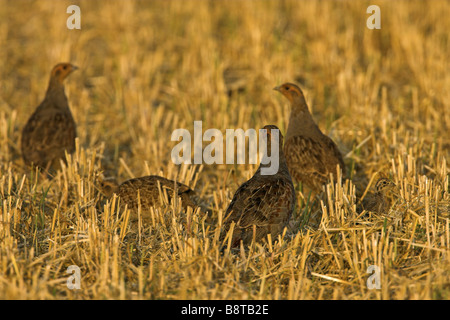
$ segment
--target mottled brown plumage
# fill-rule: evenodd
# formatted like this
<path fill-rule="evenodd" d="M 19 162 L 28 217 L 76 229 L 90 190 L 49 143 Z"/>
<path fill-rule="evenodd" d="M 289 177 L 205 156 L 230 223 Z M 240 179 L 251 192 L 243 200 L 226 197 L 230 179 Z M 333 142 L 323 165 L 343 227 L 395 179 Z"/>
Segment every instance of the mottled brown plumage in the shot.
<path fill-rule="evenodd" d="M 364 199 L 362 205 L 365 210 L 380 214 L 386 214 L 389 210 L 391 206 L 391 202 L 388 195 L 396 186 L 391 180 L 383 177 L 378 180 L 375 185 L 375 192 L 371 195 Z"/>
<path fill-rule="evenodd" d="M 178 196 L 180 197 L 182 206 L 185 210 L 189 207 L 196 209 L 198 206 L 195 192 L 189 187 L 181 183 L 171 180 L 158 176 L 152 175 L 132 179 L 125 181 L 119 185 L 116 180 L 112 179 L 108 180 L 107 179 L 100 181 L 99 185 L 100 189 L 105 196 L 110 197 L 115 193 L 120 197 L 121 204 L 131 210 L 131 216 L 132 220 L 136 220 L 138 216 L 139 199 L 141 207 L 141 213 L 144 220 L 150 216 L 150 208 L 160 205 L 160 191 L 166 192 L 169 202 L 173 198 L 175 187 Z"/>
<path fill-rule="evenodd" d="M 345 175 L 345 168 L 342 156 L 337 146 L 328 136 L 324 135 L 314 121 L 310 113 L 302 91 L 297 85 L 290 83 L 286 83 L 282 85 L 274 88 L 285 96 L 289 101 L 291 105 L 291 112 L 285 140 L 284 151 L 286 157 L 286 161 L 291 175 L 294 182 L 302 182 L 305 191 L 312 191 L 313 195 L 320 193 L 323 185 L 327 183 L 331 172 L 336 177 L 337 164 Z"/>
<path fill-rule="evenodd" d="M 294 209 L 295 203 L 295 192 L 291 177 L 288 170 L 282 149 L 283 137 L 276 126 L 264 126 L 268 133 L 267 140 L 268 154 L 271 154 L 273 146 L 277 145 L 279 150 L 279 165 L 277 174 L 267 175 L 262 174 L 262 168 L 268 168 L 270 164 L 261 163 L 253 177 L 239 187 L 234 196 L 225 213 L 224 226 L 221 238 L 222 241 L 231 227 L 233 221 L 235 224 L 231 242 L 231 247 L 238 247 L 242 239 L 244 245 L 249 244 L 253 238 L 253 229 L 255 225 L 255 242 L 264 238 L 270 233 L 273 240 L 280 234 L 288 223 Z M 279 140 L 271 144 L 272 130 L 278 130 L 279 136 Z"/>
<path fill-rule="evenodd" d="M 49 83 L 45 98 L 30 117 L 23 129 L 22 133 L 21 146 L 22 154 L 25 164 L 29 165 L 33 164 L 44 169 L 57 169 L 59 166 L 59 159 L 65 159 L 65 151 L 72 154 L 75 150 L 76 125 L 68 105 L 68 101 L 64 91 L 63 81 L 70 73 L 78 68 L 69 63 L 60 63 L 52 69 Z"/>

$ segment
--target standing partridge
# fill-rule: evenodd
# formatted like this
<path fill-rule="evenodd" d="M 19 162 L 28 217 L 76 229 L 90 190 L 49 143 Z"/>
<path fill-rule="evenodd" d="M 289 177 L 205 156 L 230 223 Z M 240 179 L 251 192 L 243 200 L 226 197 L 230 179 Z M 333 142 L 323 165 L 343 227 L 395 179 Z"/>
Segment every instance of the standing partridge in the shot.
<path fill-rule="evenodd" d="M 389 193 L 397 186 L 390 179 L 382 177 L 378 180 L 375 185 L 375 193 L 364 200 L 362 205 L 365 210 L 380 214 L 384 214 L 387 213 L 391 206 L 391 202 L 389 198 Z"/>
<path fill-rule="evenodd" d="M 131 216 L 132 220 L 137 220 L 138 216 L 138 208 L 140 203 L 142 218 L 145 220 L 150 217 L 150 208 L 156 206 L 160 203 L 160 189 L 167 194 L 169 202 L 173 198 L 176 187 L 176 193 L 181 199 L 181 204 L 185 210 L 189 207 L 196 209 L 198 200 L 194 191 L 189 187 L 181 183 L 158 176 L 152 175 L 132 179 L 125 181 L 119 185 L 116 180 L 102 180 L 99 185 L 100 189 L 105 196 L 109 198 L 115 193 L 120 197 L 123 206 L 127 205 L 131 212 Z"/>
<path fill-rule="evenodd" d="M 284 151 L 288 167 L 294 181 L 302 183 L 304 195 L 310 191 L 315 195 L 321 192 L 323 185 L 327 183 L 330 172 L 336 176 L 337 164 L 345 175 L 345 168 L 342 156 L 337 146 L 328 136 L 324 135 L 314 121 L 310 113 L 302 91 L 297 85 L 290 83 L 286 83 L 273 89 L 278 91 L 288 99 L 291 105 L 291 112 L 285 140 Z"/>
<path fill-rule="evenodd" d="M 69 108 L 68 101 L 65 94 L 63 82 L 66 77 L 78 68 L 70 63 L 59 63 L 52 69 L 48 88 L 44 99 L 28 120 L 22 132 L 21 145 L 22 154 L 25 164 L 29 165 L 33 164 L 39 167 L 47 170 L 51 168 L 55 170 L 59 167 L 59 159 L 65 159 L 65 152 L 71 153 L 75 152 L 76 125 Z"/>
<path fill-rule="evenodd" d="M 272 147 L 277 146 L 279 151 L 278 160 L 278 171 L 274 174 L 262 174 L 262 169 L 272 165 L 262 162 L 253 177 L 239 187 L 227 209 L 225 215 L 223 232 L 221 236 L 222 241 L 230 229 L 232 222 L 235 223 L 231 240 L 231 247 L 235 248 L 240 245 L 241 239 L 244 245 L 249 244 L 253 238 L 258 241 L 271 234 L 272 240 L 279 235 L 287 225 L 294 209 L 295 203 L 295 191 L 282 149 L 283 138 L 278 128 L 273 125 L 269 125 L 262 128 L 267 130 L 267 154 L 271 153 Z M 279 139 L 275 140 L 276 136 L 272 137 L 274 132 L 278 132 Z"/>

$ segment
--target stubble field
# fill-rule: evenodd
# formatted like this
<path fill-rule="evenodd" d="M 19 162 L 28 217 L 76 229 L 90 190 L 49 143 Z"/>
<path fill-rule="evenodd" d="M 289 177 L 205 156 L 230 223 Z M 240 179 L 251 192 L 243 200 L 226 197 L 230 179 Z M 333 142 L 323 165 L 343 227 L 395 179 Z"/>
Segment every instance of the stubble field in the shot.
<path fill-rule="evenodd" d="M 0 0 L 0 299 L 429 299 L 450 299 L 450 206 L 448 161 L 450 153 L 450 64 L 450 3 L 445 1 L 253 1 L 48 1 L 12 1 Z M 257 164 L 173 165 L 170 152 L 177 142 L 170 139 L 174 129 L 184 128 L 193 133 L 194 120 L 202 121 L 203 129 L 258 129 L 273 123 L 285 134 L 290 110 L 289 102 L 271 88 L 288 81 L 301 85 L 314 118 L 323 132 L 331 136 L 345 156 L 347 175 L 327 185 L 320 199 L 311 202 L 298 190 L 296 211 L 286 232 L 272 243 L 257 243 L 237 252 L 219 250 L 219 235 L 225 210 L 238 186 L 253 175 Z M 44 96 L 51 67 L 64 60 L 80 67 L 65 82 L 69 103 L 78 128 L 77 150 L 51 180 L 24 165 L 20 152 L 20 134 L 25 122 Z M 183 209 L 177 200 L 154 208 L 151 223 L 132 225 L 125 220 L 126 212 L 117 209 L 119 199 L 106 200 L 96 186 L 101 176 L 124 180 L 153 173 L 188 184 L 199 194 L 208 213 Z M 380 174 L 389 177 L 399 187 L 386 214 L 361 213 L 358 204 L 362 196 L 370 195 Z M 81 7 L 81 31 L 66 28 L 67 6 L 74 4 Z M 381 10 L 381 30 L 371 30 L 366 27 L 368 5 L 377 4 Z M 82 288 L 74 290 L 67 288 L 68 266 L 79 266 Z M 379 289 L 371 289 L 366 281 L 379 270 Z M 320 225 L 313 225 L 307 217 L 322 212 Z"/>

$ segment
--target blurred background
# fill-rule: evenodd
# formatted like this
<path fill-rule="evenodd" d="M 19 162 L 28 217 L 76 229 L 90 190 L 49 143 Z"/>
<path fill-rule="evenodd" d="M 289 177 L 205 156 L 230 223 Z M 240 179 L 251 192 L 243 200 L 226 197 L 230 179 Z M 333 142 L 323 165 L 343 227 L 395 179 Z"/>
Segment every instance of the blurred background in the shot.
<path fill-rule="evenodd" d="M 374 137 L 359 154 L 365 160 L 384 161 L 388 165 L 397 148 L 416 148 L 429 155 L 434 142 L 448 151 L 449 107 L 449 23 L 447 18 L 450 8 L 448 1 L 377 1 L 381 11 L 381 30 L 371 30 L 366 27 L 368 1 L 229 1 L 218 3 L 211 1 L 16 1 L 2 1 L 0 12 L 0 108 L 2 119 L 13 117 L 15 126 L 22 127 L 28 117 L 44 96 L 51 68 L 58 62 L 69 61 L 81 68 L 66 83 L 71 109 L 78 124 L 80 141 L 83 146 L 94 147 L 107 140 L 113 162 L 120 156 L 137 169 L 144 159 L 152 165 L 159 165 L 168 161 L 167 153 L 175 144 L 168 140 L 174 128 L 186 128 L 192 131 L 194 119 L 204 121 L 203 128 L 259 128 L 269 123 L 276 124 L 285 133 L 290 109 L 285 101 L 271 89 L 284 82 L 298 83 L 305 92 L 309 106 L 319 126 L 336 140 L 345 153 L 369 136 Z M 9 120 L 9 129 L 1 128 L 2 147 L 1 160 L 11 160 L 9 146 L 17 150 L 17 132 Z M 71 15 L 65 12 L 72 3 L 81 8 L 81 29 L 68 30 L 65 23 Z"/>

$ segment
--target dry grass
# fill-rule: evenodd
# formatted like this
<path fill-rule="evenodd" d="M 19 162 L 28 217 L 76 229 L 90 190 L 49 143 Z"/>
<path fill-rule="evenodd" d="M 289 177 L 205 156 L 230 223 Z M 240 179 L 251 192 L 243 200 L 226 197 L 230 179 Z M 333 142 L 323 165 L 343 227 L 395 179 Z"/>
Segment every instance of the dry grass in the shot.
<path fill-rule="evenodd" d="M 226 1 L 219 5 L 206 1 L 18 1 L 0 1 L 0 274 L 0 299 L 450 299 L 450 256 L 449 177 L 450 129 L 449 2 L 443 1 L 377 1 L 382 13 L 382 30 L 367 30 L 365 10 L 371 3 L 364 1 Z M 271 245 L 254 243 L 247 251 L 218 253 L 218 238 L 222 216 L 236 188 L 256 171 L 255 165 L 185 165 L 177 168 L 170 160 L 172 130 L 180 127 L 193 131 L 193 120 L 203 120 L 203 128 L 260 128 L 270 122 L 285 132 L 290 106 L 271 88 L 287 80 L 301 84 L 318 125 L 336 141 L 344 154 L 349 176 L 327 186 L 327 197 L 306 206 L 299 191 L 295 226 Z M 78 149 L 54 179 L 48 180 L 23 165 L 19 151 L 20 131 L 29 115 L 44 96 L 51 67 L 59 61 L 70 61 L 81 68 L 66 81 L 66 90 L 78 129 Z M 168 203 L 154 210 L 150 225 L 131 226 L 118 209 L 118 199 L 106 202 L 94 185 L 100 174 L 126 179 L 152 173 L 177 179 L 194 187 L 212 211 L 210 218 L 197 211 L 184 213 L 178 203 Z M 401 190 L 388 215 L 360 214 L 357 208 L 358 198 L 371 189 L 379 172 L 391 177 Z M 81 5 L 82 30 L 66 29 L 66 7 L 71 4 Z M 68 290 L 66 269 L 72 264 L 81 267 L 81 290 Z M 367 289 L 369 265 L 377 265 L 381 272 L 381 289 Z M 304 224 L 305 217 L 319 210 L 324 213 L 318 230 Z"/>

